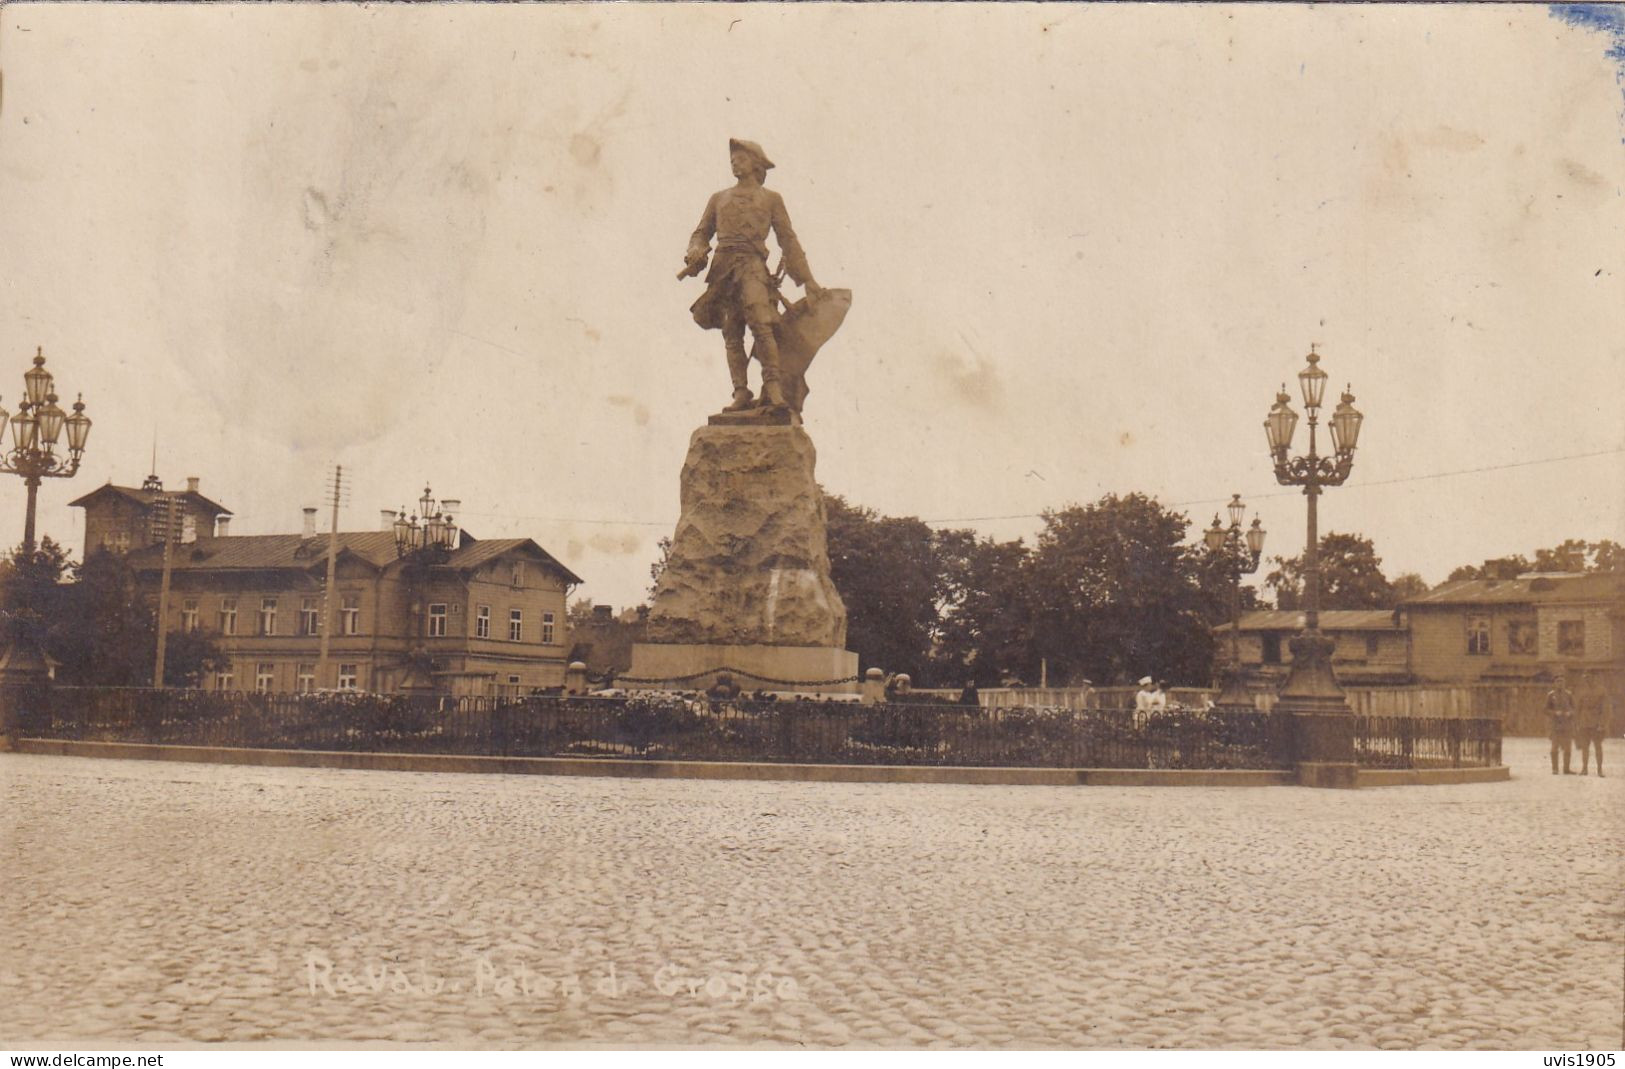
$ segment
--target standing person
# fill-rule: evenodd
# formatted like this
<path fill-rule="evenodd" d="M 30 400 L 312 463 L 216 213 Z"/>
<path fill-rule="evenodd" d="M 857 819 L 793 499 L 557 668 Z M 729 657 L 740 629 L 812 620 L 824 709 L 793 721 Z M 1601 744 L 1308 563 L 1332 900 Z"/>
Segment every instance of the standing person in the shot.
<path fill-rule="evenodd" d="M 958 704 L 976 707 L 980 707 L 979 692 L 974 679 L 967 680 L 958 699 Z"/>
<path fill-rule="evenodd" d="M 1169 707 L 1169 699 L 1165 687 L 1165 682 L 1159 679 L 1154 683 L 1151 698 L 1151 709 L 1155 712 L 1166 712 Z"/>
<path fill-rule="evenodd" d="M 1608 701 L 1601 680 L 1597 675 L 1588 675 L 1577 698 L 1574 722 L 1574 740 L 1578 745 L 1582 767 L 1579 774 L 1588 775 L 1590 751 L 1594 745 L 1596 754 L 1596 775 L 1603 778 L 1602 744 L 1607 728 Z"/>
<path fill-rule="evenodd" d="M 1155 680 L 1150 676 L 1144 676 L 1139 681 L 1139 689 L 1136 694 L 1134 708 L 1136 713 L 1148 713 L 1152 710 L 1155 692 L 1154 688 Z"/>
<path fill-rule="evenodd" d="M 716 256 L 706 277 L 707 288 L 690 310 L 701 328 L 722 330 L 733 395 L 724 411 L 741 411 L 757 404 L 747 382 L 748 355 L 743 342 L 748 327 L 762 374 L 761 406 L 783 409 L 788 403 L 781 381 L 779 351 L 774 328 L 779 321 L 776 283 L 767 266 L 766 236 L 772 231 L 783 255 L 784 271 L 811 296 L 823 293 L 811 272 L 780 195 L 764 187 L 767 171 L 775 166 L 757 143 L 739 139 L 729 140 L 731 168 L 737 184 L 712 195 L 690 240 L 680 278 L 698 274 L 705 266 L 713 235 L 717 240 Z"/>
<path fill-rule="evenodd" d="M 1571 774 L 1572 733 L 1573 721 L 1576 706 L 1574 694 L 1567 688 L 1565 675 L 1559 674 L 1553 689 L 1548 692 L 1545 709 L 1548 720 L 1552 774 L 1559 774 L 1559 752 L 1562 756 L 1562 774 Z"/>

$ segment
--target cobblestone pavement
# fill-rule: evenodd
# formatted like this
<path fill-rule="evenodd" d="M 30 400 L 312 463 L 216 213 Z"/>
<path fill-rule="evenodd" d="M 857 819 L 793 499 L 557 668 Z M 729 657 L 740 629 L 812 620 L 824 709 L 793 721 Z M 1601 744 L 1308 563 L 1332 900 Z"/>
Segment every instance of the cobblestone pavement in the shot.
<path fill-rule="evenodd" d="M 1326 791 L 1285 788 L 1066 788 L 665 781 L 273 769 L 0 754 L 0 1043 L 74 1039 L 156 1044 L 229 1041 L 424 1042 L 489 1046 L 600 1044 L 882 1046 L 1618 1048 L 1625 995 L 1624 767 L 1612 779 L 1549 776 L 1541 742 L 1509 740 L 1512 783 Z"/>

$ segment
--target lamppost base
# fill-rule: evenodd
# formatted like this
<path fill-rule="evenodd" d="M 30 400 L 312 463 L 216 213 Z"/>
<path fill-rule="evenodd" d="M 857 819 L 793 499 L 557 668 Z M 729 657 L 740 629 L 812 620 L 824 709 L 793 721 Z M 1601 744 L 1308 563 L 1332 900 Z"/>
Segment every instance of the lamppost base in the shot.
<path fill-rule="evenodd" d="M 1214 700 L 1214 704 L 1217 708 L 1229 710 L 1251 712 L 1258 708 L 1252 690 L 1247 684 L 1245 673 L 1240 668 L 1230 667 L 1219 670 L 1215 680 L 1220 689 Z"/>
<path fill-rule="evenodd" d="M 1336 643 L 1317 630 L 1300 633 L 1289 643 L 1293 656 L 1291 671 L 1279 694 L 1276 710 L 1291 717 L 1298 782 L 1305 787 L 1356 788 L 1358 772 L 1354 748 L 1354 718 L 1332 669 L 1331 656 Z"/>

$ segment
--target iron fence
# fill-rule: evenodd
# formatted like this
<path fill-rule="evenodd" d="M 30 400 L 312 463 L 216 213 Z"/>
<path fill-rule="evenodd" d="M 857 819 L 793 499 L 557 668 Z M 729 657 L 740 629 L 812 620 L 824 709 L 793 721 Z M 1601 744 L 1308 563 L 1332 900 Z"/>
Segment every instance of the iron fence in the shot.
<path fill-rule="evenodd" d="M 1498 718 L 1381 716 L 1356 716 L 1355 721 L 1355 756 L 1358 764 L 1365 767 L 1402 769 L 1487 767 L 1501 765 L 1502 723 Z"/>
<path fill-rule="evenodd" d="M 231 747 L 538 757 L 571 757 L 852 764 L 1197 769 L 1285 769 L 1293 764 L 1290 724 L 1278 715 L 1238 711 L 1158 712 L 979 707 L 920 703 L 871 705 L 819 700 L 727 701 L 660 695 L 593 697 L 545 695 L 516 698 L 244 693 L 173 689 L 42 687 L 18 693 L 13 703 L 20 735 L 39 738 Z"/>

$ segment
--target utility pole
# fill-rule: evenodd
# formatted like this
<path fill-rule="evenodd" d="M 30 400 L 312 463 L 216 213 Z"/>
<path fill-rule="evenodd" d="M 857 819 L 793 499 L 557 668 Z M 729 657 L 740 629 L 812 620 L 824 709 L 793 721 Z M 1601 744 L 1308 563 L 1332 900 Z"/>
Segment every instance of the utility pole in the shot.
<path fill-rule="evenodd" d="M 326 577 L 323 593 L 322 619 L 317 670 L 318 687 L 327 683 L 330 636 L 333 630 L 333 590 L 336 580 L 336 566 L 338 543 L 339 509 L 343 491 L 342 476 L 342 466 L 336 466 L 334 472 L 330 500 L 332 509 L 330 535 L 327 558 Z"/>
<path fill-rule="evenodd" d="M 153 686 L 160 689 L 164 687 L 167 632 L 167 616 L 172 567 L 173 549 L 178 523 L 178 495 L 172 492 L 164 495 L 165 518 L 164 527 L 164 550 L 157 619 L 157 636 Z"/>

